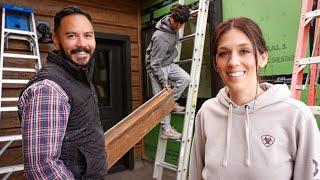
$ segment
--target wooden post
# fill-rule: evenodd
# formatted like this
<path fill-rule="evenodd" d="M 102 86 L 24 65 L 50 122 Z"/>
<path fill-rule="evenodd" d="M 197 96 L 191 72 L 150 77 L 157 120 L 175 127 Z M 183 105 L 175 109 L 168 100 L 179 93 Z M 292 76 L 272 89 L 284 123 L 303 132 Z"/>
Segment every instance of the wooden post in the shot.
<path fill-rule="evenodd" d="M 107 131 L 104 135 L 105 141 L 105 146 L 107 154 L 108 160 L 108 170 L 126 153 L 141 139 L 146 135 L 167 115 L 174 109 L 173 90 L 163 90 L 141 106 L 113 127 Z"/>

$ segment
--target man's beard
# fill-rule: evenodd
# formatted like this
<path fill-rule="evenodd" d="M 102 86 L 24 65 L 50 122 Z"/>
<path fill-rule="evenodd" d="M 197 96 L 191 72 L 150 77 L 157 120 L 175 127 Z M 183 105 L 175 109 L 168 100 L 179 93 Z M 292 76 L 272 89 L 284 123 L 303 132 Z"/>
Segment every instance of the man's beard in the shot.
<path fill-rule="evenodd" d="M 59 50 L 63 58 L 72 62 L 76 64 L 78 63 L 76 63 L 74 62 L 71 57 L 64 49 L 61 43 L 59 43 Z M 84 48 L 76 48 L 71 50 L 70 53 L 71 54 L 75 54 L 79 52 L 85 52 L 89 54 L 90 54 L 90 58 L 89 58 L 90 60 L 92 56 L 91 51 L 91 49 L 86 47 L 82 47 Z M 86 66 L 85 65 L 77 64 L 82 66 Z"/>

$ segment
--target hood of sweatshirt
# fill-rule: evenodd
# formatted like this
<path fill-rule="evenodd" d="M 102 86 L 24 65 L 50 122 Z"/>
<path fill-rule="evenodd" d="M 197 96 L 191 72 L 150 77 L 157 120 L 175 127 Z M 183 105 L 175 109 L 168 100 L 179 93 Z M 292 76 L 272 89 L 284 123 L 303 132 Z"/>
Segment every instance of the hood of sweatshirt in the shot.
<path fill-rule="evenodd" d="M 223 165 L 226 166 L 228 165 L 228 161 L 230 141 L 231 134 L 232 128 L 233 114 L 244 114 L 245 118 L 245 131 L 246 145 L 245 150 L 246 148 L 246 154 L 245 165 L 249 167 L 251 162 L 250 153 L 250 123 L 249 114 L 254 113 L 259 110 L 267 107 L 284 100 L 290 98 L 291 93 L 287 85 L 281 84 L 274 85 L 267 83 L 263 83 L 259 86 L 265 91 L 253 100 L 245 104 L 240 106 L 234 103 L 228 96 L 228 88 L 226 87 L 222 88 L 219 92 L 217 96 L 218 101 L 221 105 L 226 107 L 228 110 L 228 116 L 227 135 L 225 152 L 223 160 Z"/>
<path fill-rule="evenodd" d="M 174 34 L 177 32 L 173 31 L 171 24 L 169 20 L 169 16 L 167 16 L 169 15 L 165 16 L 159 21 L 158 22 L 155 27 L 158 30 Z"/>

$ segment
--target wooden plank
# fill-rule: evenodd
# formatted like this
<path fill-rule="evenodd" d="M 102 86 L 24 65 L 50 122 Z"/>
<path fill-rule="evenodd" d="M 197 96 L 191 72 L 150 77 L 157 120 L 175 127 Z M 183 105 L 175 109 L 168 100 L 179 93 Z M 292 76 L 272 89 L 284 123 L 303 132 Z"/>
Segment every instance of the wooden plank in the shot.
<path fill-rule="evenodd" d="M 23 84 L 2 84 L 3 89 L 14 89 L 21 88 L 21 89 L 25 87 L 25 85 Z"/>
<path fill-rule="evenodd" d="M 110 10 L 101 8 L 79 5 L 78 7 L 85 9 L 92 17 L 94 22 L 96 22 L 100 23 L 120 26 L 133 28 L 137 28 L 139 24 L 138 23 L 137 18 L 138 20 L 137 14 L 130 14 L 113 10 Z M 54 17 L 55 14 L 63 8 L 68 6 L 73 5 L 72 3 L 56 1 L 52 0 L 51 1 L 47 0 L 46 1 L 30 0 L 27 1 L 23 0 L 8 0 L 5 2 L 13 5 L 29 7 L 34 9 L 36 15 L 44 15 Z M 46 7 L 51 7 L 49 8 L 44 8 Z"/>
<path fill-rule="evenodd" d="M 5 48 L 5 50 L 16 51 L 23 51 L 20 53 L 25 53 L 30 52 L 31 55 L 32 53 L 30 49 L 29 44 L 28 45 L 27 41 L 17 40 L 9 40 L 8 47 L 9 48 Z M 39 50 L 42 52 L 47 52 L 51 50 L 55 49 L 55 47 L 53 43 L 39 43 Z"/>
<path fill-rule="evenodd" d="M 50 51 L 57 49 L 56 48 L 54 44 L 55 43 L 39 43 L 39 51 L 42 53 L 46 53 Z"/>
<path fill-rule="evenodd" d="M 79 5 L 96 7 L 101 8 L 118 11 L 132 14 L 136 14 L 137 12 L 137 6 L 139 5 L 138 2 L 134 1 L 122 0 L 123 1 L 105 0 L 104 1 L 98 0 L 89 0 L 91 1 L 83 0 L 58 0 L 60 1 L 69 2 L 75 5 L 75 4 Z M 112 4 L 112 6 L 109 5 Z"/>
<path fill-rule="evenodd" d="M 141 9 L 140 2 L 142 1 L 138 0 L 137 1 L 139 2 L 138 11 L 137 10 L 138 16 L 138 25 L 139 23 L 138 30 L 138 44 L 137 42 L 138 46 L 138 62 L 139 74 L 140 92 L 140 96 L 142 100 L 143 98 L 143 81 L 142 77 L 143 70 L 145 66 L 144 63 L 142 66 L 141 61 L 142 63 L 141 59 L 141 55 L 143 52 L 142 53 L 141 42 Z M 142 146 L 142 152 L 143 150 L 144 146 L 143 148 Z"/>
<path fill-rule="evenodd" d="M 132 72 L 131 75 L 132 81 L 131 79 L 132 83 L 132 86 L 139 86 L 141 84 L 140 81 L 140 73 L 138 72 Z"/>
<path fill-rule="evenodd" d="M 117 34 L 130 36 L 131 43 L 132 42 L 138 42 L 138 29 L 136 28 L 124 27 L 118 26 L 115 24 L 106 24 L 102 22 L 96 22 L 92 24 L 95 32 L 109 33 L 113 34 Z M 37 15 L 36 18 L 37 21 L 44 21 L 49 23 L 50 31 L 51 32 L 53 32 L 54 25 L 53 22 L 54 21 L 53 17 L 50 17 L 42 15 Z M 40 49 L 40 50 L 45 49 L 43 50 L 53 49 L 53 43 L 49 44 L 39 43 Z"/>
<path fill-rule="evenodd" d="M 132 87 L 132 99 L 135 100 L 141 100 L 140 91 L 140 87 Z"/>
<path fill-rule="evenodd" d="M 2 115 L 3 118 L 1 119 L 2 121 L 0 124 L 0 131 L 4 131 L 4 129 L 11 128 L 20 128 L 21 126 L 21 124 L 18 117 L 11 118 L 5 117 L 7 116 Z M 17 133 L 20 133 L 18 130 Z"/>
<path fill-rule="evenodd" d="M 35 73 L 33 72 L 18 72 L 8 71 L 4 71 L 3 74 L 3 79 L 29 79 L 33 77 Z"/>
<path fill-rule="evenodd" d="M 115 34 L 125 35 L 130 36 L 131 43 L 132 42 L 138 43 L 138 30 L 136 29 L 124 27 L 112 25 L 106 24 L 94 23 L 94 30 L 95 32 L 99 32 Z"/>
<path fill-rule="evenodd" d="M 20 146 L 12 147 L 11 145 L 10 148 L 6 150 L 2 156 L 0 156 L 0 160 L 1 164 L 0 167 L 9 166 L 9 165 L 22 164 L 23 162 L 21 143 L 20 142 Z"/>
<path fill-rule="evenodd" d="M 141 106 L 142 102 L 141 100 L 132 100 L 132 109 L 134 110 Z"/>
<path fill-rule="evenodd" d="M 4 132 L 4 129 L 20 128 L 21 127 L 21 123 L 18 117 L 18 113 L 14 111 L 15 112 L 2 112 L 1 115 L 0 132 L 1 130 L 0 134 L 1 134 L 3 130 Z M 20 129 L 18 129 L 17 132 L 18 133 L 20 133 Z M 5 107 L 3 104 L 2 107 Z M 2 135 L 4 135 L 3 133 Z"/>
<path fill-rule="evenodd" d="M 135 158 L 140 158 L 141 160 L 142 156 L 142 145 L 140 142 L 134 146 L 134 154 Z"/>
<path fill-rule="evenodd" d="M 136 43 L 131 43 L 131 57 L 135 57 L 138 58 L 140 56 L 139 52 L 139 48 L 140 49 L 138 44 Z"/>
<path fill-rule="evenodd" d="M 4 58 L 4 67 L 21 67 L 30 68 L 34 67 L 36 61 L 35 60 L 25 59 L 18 59 L 12 58 L 7 57 L 9 58 Z M 45 63 L 48 54 L 47 50 L 46 52 L 40 52 L 40 56 L 42 64 L 44 61 Z M 23 54 L 20 50 L 16 49 L 15 51 L 10 51 L 10 53 Z"/>
<path fill-rule="evenodd" d="M 134 72 L 139 72 L 141 67 L 140 64 L 139 58 L 133 57 L 131 59 L 131 71 Z"/>
<path fill-rule="evenodd" d="M 3 89 L 2 92 L 2 97 L 19 97 L 20 93 L 22 90 L 23 89 Z"/>
<path fill-rule="evenodd" d="M 24 174 L 24 171 L 16 171 L 18 172 L 14 172 L 11 174 L 9 179 L 14 180 L 26 180 L 26 178 Z M 5 175 L 0 175 L 0 179 L 2 179 L 4 176 Z"/>
<path fill-rule="evenodd" d="M 8 129 L 1 129 L 0 134 L 0 136 L 13 135 L 21 134 L 21 129 L 19 128 L 12 128 Z"/>
<path fill-rule="evenodd" d="M 109 130 L 104 134 L 106 150 L 108 158 L 108 168 L 112 167 L 116 162 L 138 142 L 158 124 L 163 118 L 173 110 L 174 106 L 173 91 L 171 90 L 163 90 L 151 99 L 145 103 L 121 121 Z"/>

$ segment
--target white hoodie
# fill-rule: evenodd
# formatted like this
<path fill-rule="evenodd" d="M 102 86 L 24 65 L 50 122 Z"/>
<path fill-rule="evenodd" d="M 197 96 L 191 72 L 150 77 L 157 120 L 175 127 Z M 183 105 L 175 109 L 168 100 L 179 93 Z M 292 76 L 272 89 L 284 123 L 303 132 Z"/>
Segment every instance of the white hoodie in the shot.
<path fill-rule="evenodd" d="M 266 83 L 260 85 L 265 92 L 252 101 L 242 106 L 238 106 L 230 100 L 226 92 L 228 88 L 221 89 L 216 98 L 209 99 L 203 104 L 196 117 L 195 133 L 190 160 L 189 175 L 189 180 L 198 180 L 202 179 L 217 180 L 292 180 L 315 180 L 320 179 L 320 133 L 313 115 L 306 105 L 301 102 L 290 97 L 291 93 L 286 85 L 273 85 Z"/>

